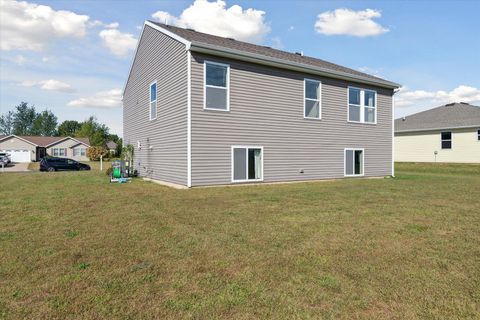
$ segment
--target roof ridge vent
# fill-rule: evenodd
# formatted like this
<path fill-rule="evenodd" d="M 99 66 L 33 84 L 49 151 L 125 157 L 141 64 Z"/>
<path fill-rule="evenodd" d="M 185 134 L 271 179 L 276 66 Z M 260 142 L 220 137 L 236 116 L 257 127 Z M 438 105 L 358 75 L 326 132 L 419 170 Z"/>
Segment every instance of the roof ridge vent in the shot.
<path fill-rule="evenodd" d="M 191 31 L 196 32 L 196 30 L 191 28 L 187 28 L 185 29 Z"/>
<path fill-rule="evenodd" d="M 454 103 L 449 103 L 445 104 L 445 106 L 453 106 L 456 104 Z"/>
<path fill-rule="evenodd" d="M 304 55 L 303 51 L 298 51 L 300 52 L 295 52 L 295 54 L 300 56 L 304 56 Z"/>
<path fill-rule="evenodd" d="M 235 41 L 235 39 L 230 37 L 226 37 L 226 39 L 233 41 Z"/>
<path fill-rule="evenodd" d="M 469 103 L 465 102 L 460 102 L 460 104 L 467 105 L 469 105 Z"/>

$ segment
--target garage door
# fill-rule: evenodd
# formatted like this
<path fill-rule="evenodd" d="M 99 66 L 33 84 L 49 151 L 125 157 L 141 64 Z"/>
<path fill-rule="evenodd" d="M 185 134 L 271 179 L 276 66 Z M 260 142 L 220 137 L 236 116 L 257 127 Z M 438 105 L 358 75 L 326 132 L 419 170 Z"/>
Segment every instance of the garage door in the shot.
<path fill-rule="evenodd" d="M 30 151 L 28 150 L 6 150 L 5 152 L 9 153 L 12 162 L 31 162 Z"/>

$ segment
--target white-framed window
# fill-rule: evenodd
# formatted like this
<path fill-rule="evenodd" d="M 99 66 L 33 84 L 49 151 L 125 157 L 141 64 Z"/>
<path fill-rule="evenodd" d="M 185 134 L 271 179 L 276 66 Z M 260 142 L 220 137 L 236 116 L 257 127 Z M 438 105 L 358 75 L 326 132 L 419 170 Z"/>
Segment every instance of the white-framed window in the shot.
<path fill-rule="evenodd" d="M 376 124 L 376 120 L 377 116 L 376 114 L 377 104 L 377 95 L 376 91 L 372 90 L 358 88 L 352 87 L 348 87 L 348 121 L 351 122 L 363 123 Z"/>
<path fill-rule="evenodd" d="M 157 82 L 156 80 L 150 84 L 149 89 L 149 120 L 153 120 L 157 118 Z"/>
<path fill-rule="evenodd" d="M 61 156 L 59 157 L 65 156 L 67 155 L 66 148 L 52 148 L 52 155 L 55 156 Z"/>
<path fill-rule="evenodd" d="M 263 181 L 263 147 L 255 146 L 232 146 L 231 156 L 232 158 L 232 182 Z"/>
<path fill-rule="evenodd" d="M 441 132 L 441 149 L 452 149 L 452 132 L 448 131 L 449 132 Z"/>
<path fill-rule="evenodd" d="M 86 154 L 86 148 L 80 147 L 78 148 L 74 148 L 73 151 L 73 156 L 85 156 Z"/>
<path fill-rule="evenodd" d="M 344 151 L 344 174 L 346 177 L 351 176 L 364 176 L 364 149 L 352 148 L 345 148 Z"/>
<path fill-rule="evenodd" d="M 315 119 L 321 119 L 321 82 L 317 80 L 308 79 L 304 79 L 304 118 Z"/>
<path fill-rule="evenodd" d="M 229 87 L 230 67 L 229 65 L 215 62 L 205 61 L 204 64 L 204 109 L 223 111 L 229 111 Z"/>

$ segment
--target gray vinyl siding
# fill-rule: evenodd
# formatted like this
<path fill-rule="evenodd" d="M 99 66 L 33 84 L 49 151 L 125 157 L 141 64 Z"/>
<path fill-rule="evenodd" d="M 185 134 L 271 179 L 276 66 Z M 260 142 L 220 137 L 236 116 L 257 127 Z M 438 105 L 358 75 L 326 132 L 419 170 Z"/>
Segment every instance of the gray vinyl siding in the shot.
<path fill-rule="evenodd" d="M 141 176 L 163 181 L 185 185 L 187 184 L 187 53 L 183 44 L 149 27 L 145 26 L 126 87 L 123 99 L 123 116 L 124 138 L 126 144 L 131 144 L 135 147 L 134 158 L 134 165 Z M 149 121 L 149 85 L 157 79 L 157 119 Z M 137 148 L 138 140 L 141 144 L 141 150 Z"/>
<path fill-rule="evenodd" d="M 231 145 L 263 146 L 264 171 L 262 179 L 266 182 L 339 178 L 344 178 L 344 148 L 364 148 L 365 176 L 370 177 L 392 175 L 392 90 L 375 87 L 274 68 L 238 61 L 229 60 L 192 53 L 192 186 L 223 184 L 231 184 Z M 230 112 L 203 110 L 204 59 L 224 63 L 230 64 Z M 347 123 L 347 90 L 348 86 L 377 90 L 377 125 L 351 123 Z M 303 84 L 304 78 L 316 79 L 322 81 L 322 101 L 321 120 L 303 119 L 304 91 Z"/>

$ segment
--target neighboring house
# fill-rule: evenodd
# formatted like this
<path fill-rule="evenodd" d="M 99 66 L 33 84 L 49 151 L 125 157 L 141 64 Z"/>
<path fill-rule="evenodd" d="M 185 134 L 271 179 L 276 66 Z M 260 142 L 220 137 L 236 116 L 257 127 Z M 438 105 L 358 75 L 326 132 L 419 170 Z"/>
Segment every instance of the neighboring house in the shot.
<path fill-rule="evenodd" d="M 11 135 L 7 136 L 0 136 L 0 152 L 6 152 L 10 154 L 12 162 L 27 162 L 38 161 L 46 155 L 74 159 L 80 161 L 87 161 L 89 160 L 86 154 L 86 151 L 90 146 L 88 138 L 56 137 L 32 136 L 22 136 Z"/>
<path fill-rule="evenodd" d="M 445 105 L 398 119 L 395 120 L 395 161 L 404 162 L 445 162 L 468 163 L 480 163 L 480 107 L 474 106 L 467 103 L 450 103 Z"/>
<path fill-rule="evenodd" d="M 107 148 L 109 151 L 110 155 L 116 155 L 117 150 L 115 149 L 117 149 L 117 145 L 113 140 L 112 142 L 111 140 L 106 143 Z"/>
<path fill-rule="evenodd" d="M 253 182 L 295 181 L 363 176 L 370 177 L 393 175 L 392 143 L 393 137 L 392 97 L 398 84 L 318 59 L 190 30 L 146 21 L 139 42 L 123 94 L 124 142 L 135 147 L 134 164 L 140 175 L 152 179 L 187 186 L 198 186 Z"/>

